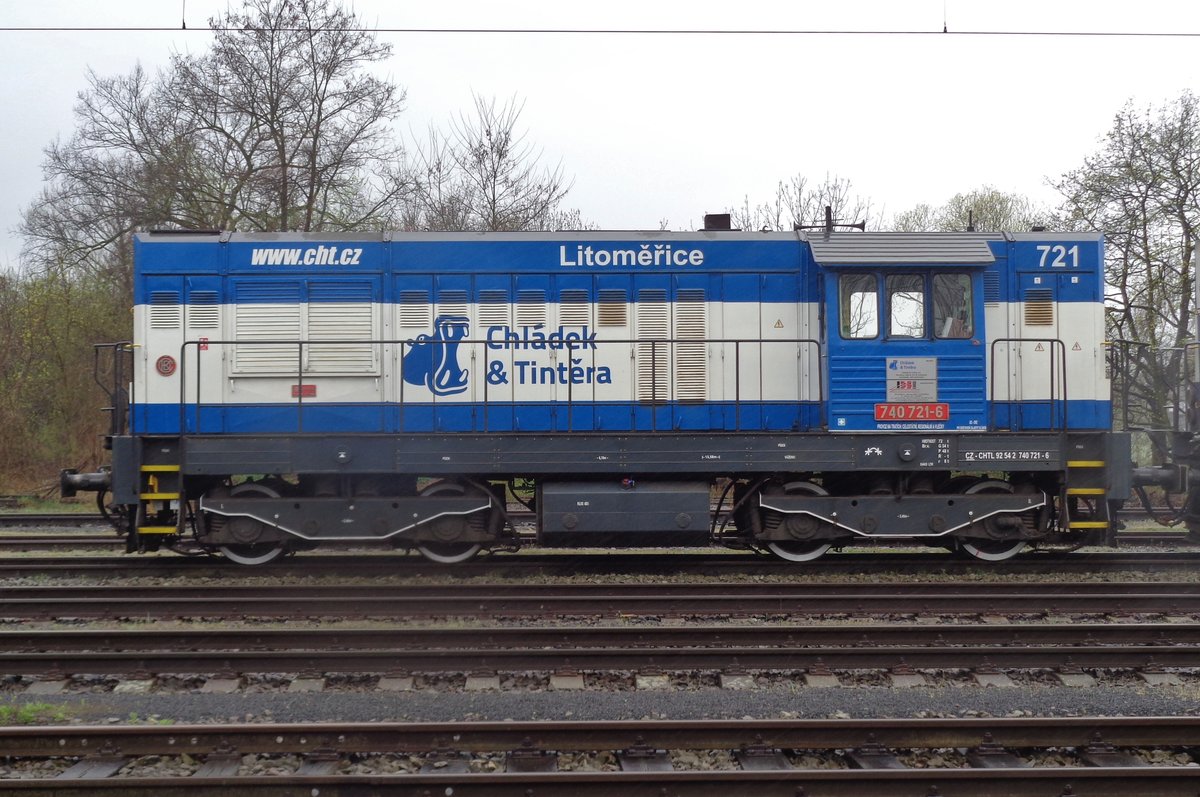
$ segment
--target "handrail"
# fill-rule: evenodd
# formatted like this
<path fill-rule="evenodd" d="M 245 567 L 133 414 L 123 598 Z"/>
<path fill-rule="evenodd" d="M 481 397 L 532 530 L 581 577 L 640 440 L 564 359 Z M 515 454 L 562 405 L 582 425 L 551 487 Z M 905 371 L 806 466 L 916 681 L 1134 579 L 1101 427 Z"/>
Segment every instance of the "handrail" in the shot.
<path fill-rule="evenodd" d="M 1107 342 L 1114 400 L 1114 406 L 1119 406 L 1120 429 L 1143 431 L 1153 434 L 1193 431 L 1192 404 L 1193 384 L 1199 376 L 1192 373 L 1196 368 L 1196 356 L 1200 343 L 1188 342 L 1180 346 L 1154 346 L 1145 342 L 1118 338 Z M 1152 410 L 1147 401 L 1149 395 L 1166 410 L 1167 426 L 1154 423 Z M 1142 398 L 1133 400 L 1139 392 Z"/>
<path fill-rule="evenodd" d="M 214 340 L 187 340 L 180 347 L 179 428 L 181 433 L 203 434 L 203 394 L 203 362 L 207 351 L 220 351 L 223 346 L 276 346 L 296 349 L 295 368 L 268 373 L 227 373 L 229 377 L 240 379 L 294 379 L 294 402 L 279 402 L 280 406 L 296 407 L 296 433 L 304 433 L 304 385 L 326 374 L 315 374 L 305 367 L 305 354 L 315 346 L 360 346 L 385 347 L 379 354 L 378 370 L 367 374 L 328 373 L 329 378 L 352 376 L 383 378 L 387 371 L 386 363 L 393 358 L 399 370 L 390 377 L 397 386 L 398 429 L 405 431 L 405 358 L 414 346 L 424 343 L 408 339 L 374 339 L 366 340 L 322 339 Z M 672 365 L 679 346 L 732 346 L 734 363 L 733 400 L 735 430 L 743 429 L 743 399 L 741 367 L 743 347 L 759 347 L 768 346 L 795 345 L 797 365 L 797 387 L 812 384 L 812 369 L 816 369 L 816 395 L 803 402 L 818 407 L 817 425 L 824 426 L 825 381 L 820 340 L 809 338 L 750 339 L 740 338 L 660 338 L 652 340 L 629 338 L 582 341 L 557 341 L 546 349 L 571 353 L 592 347 L 591 366 L 595 370 L 595 347 L 629 346 L 629 359 L 636 360 L 640 355 L 635 346 L 649 344 L 651 381 L 648 399 L 637 397 L 636 380 L 631 380 L 629 404 L 649 407 L 651 430 L 658 430 L 659 410 L 670 402 L 691 402 L 673 396 Z M 492 431 L 488 413 L 494 406 L 520 404 L 522 399 L 495 400 L 486 360 L 484 367 L 475 371 L 482 381 L 482 418 L 472 417 L 472 431 Z M 575 371 L 583 367 L 570 364 L 570 358 L 566 367 L 566 401 L 555 401 L 567 414 L 566 430 L 576 431 L 576 410 L 591 401 L 580 401 L 576 394 Z M 486 339 L 461 339 L 453 342 L 461 348 L 470 348 L 473 359 L 480 346 L 485 351 L 512 351 L 505 342 Z M 663 397 L 657 387 L 665 363 L 668 394 Z M 195 395 L 194 412 L 189 419 L 188 388 L 194 382 Z M 758 369 L 758 396 L 762 396 L 762 369 Z M 800 364 L 805 350 L 811 358 L 806 368 Z M 661 352 L 661 343 L 669 347 L 665 357 Z M 194 380 L 188 377 L 194 368 Z M 718 403 L 728 403 L 723 396 Z"/>
<path fill-rule="evenodd" d="M 128 429 L 132 434 L 132 417 L 129 409 L 132 402 L 129 385 L 131 381 L 126 374 L 126 362 L 134 349 L 131 341 L 119 341 L 111 343 L 94 344 L 93 380 L 105 394 L 110 404 L 105 410 L 110 413 L 109 432 L 111 436 L 121 435 Z M 107 386 L 101 376 L 102 350 L 111 350 L 112 355 L 111 374 L 112 384 Z"/>

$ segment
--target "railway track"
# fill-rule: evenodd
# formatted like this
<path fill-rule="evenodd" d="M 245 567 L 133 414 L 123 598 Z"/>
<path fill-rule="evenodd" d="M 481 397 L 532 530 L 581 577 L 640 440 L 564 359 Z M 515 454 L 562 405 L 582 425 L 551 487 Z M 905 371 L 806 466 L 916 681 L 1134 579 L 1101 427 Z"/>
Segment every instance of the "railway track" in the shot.
<path fill-rule="evenodd" d="M 662 617 L 864 615 L 958 615 L 1029 614 L 1037 616 L 1127 613 L 1184 615 L 1200 613 L 1200 584 L 1192 582 L 1046 583 L 965 582 L 864 584 L 819 583 L 639 584 L 569 584 L 455 583 L 447 585 L 242 585 L 141 587 L 137 586 L 33 586 L 0 588 L 0 617 L 11 619 L 91 618 L 96 619 L 182 618 L 235 619 L 371 618 L 408 619 L 590 616 L 609 617 L 647 615 Z"/>
<path fill-rule="evenodd" d="M 560 794 L 703 797 L 748 791 L 766 797 L 808 795 L 958 795 L 972 797 L 1146 794 L 1195 797 L 1195 767 L 1150 765 L 1154 752 L 1167 751 L 1172 761 L 1191 756 L 1175 752 L 1200 745 L 1200 719 L 1152 716 L 1148 718 L 988 718 L 871 720 L 752 720 L 359 724 L 11 727 L 0 738 L 0 754 L 12 769 L 34 761 L 58 775 L 6 781 L 5 793 L 28 796 L 117 794 L 144 797 L 215 795 L 433 795 L 517 797 Z M 680 752 L 710 753 L 718 768 L 698 769 Z M 960 750 L 941 766 L 929 764 L 933 750 Z M 258 762 L 274 763 L 275 775 L 259 774 Z M 1066 765 L 1050 765 L 1066 749 Z M 164 760 L 174 765 L 170 775 L 161 774 Z"/>
<path fill-rule="evenodd" d="M 0 557 L 0 575 L 11 578 L 30 577 L 120 576 L 124 578 L 149 577 L 300 577 L 321 576 L 441 578 L 517 577 L 567 577 L 585 575 L 678 575 L 722 577 L 744 575 L 789 577 L 888 572 L 896 573 L 991 574 L 1083 573 L 1188 569 L 1200 568 L 1200 551 L 1031 553 L 1001 563 L 984 563 L 955 557 L 947 552 L 927 552 L 903 549 L 829 554 L 815 562 L 796 564 L 761 555 L 713 549 L 702 552 L 612 552 L 498 553 L 455 565 L 442 565 L 390 550 L 307 553 L 249 570 L 212 556 L 183 556 L 167 551 L 149 555 L 92 555 Z"/>
<path fill-rule="evenodd" d="M 316 672 L 321 673 L 438 672 L 601 671 L 658 669 L 670 671 L 809 670 L 821 668 L 886 671 L 901 666 L 941 670 L 981 668 L 1022 669 L 1145 669 L 1200 667 L 1200 624 L 1126 624 L 968 625 L 801 625 L 740 627 L 692 625 L 686 628 L 615 628 L 581 627 L 483 629 L 291 630 L 139 630 L 0 632 L 0 665 L 8 674 L 39 675 L 50 671 L 110 675 L 204 673 Z"/>
<path fill-rule="evenodd" d="M 75 532 L 68 535 L 26 534 L 9 534 L 0 536 L 0 552 L 16 552 L 45 551 L 63 553 L 100 548 L 124 552 L 125 541 L 113 533 L 101 534 Z"/>
<path fill-rule="evenodd" d="M 0 528 L 41 528 L 64 527 L 107 527 L 108 523 L 99 514 L 82 512 L 70 513 L 42 513 L 0 512 Z"/>

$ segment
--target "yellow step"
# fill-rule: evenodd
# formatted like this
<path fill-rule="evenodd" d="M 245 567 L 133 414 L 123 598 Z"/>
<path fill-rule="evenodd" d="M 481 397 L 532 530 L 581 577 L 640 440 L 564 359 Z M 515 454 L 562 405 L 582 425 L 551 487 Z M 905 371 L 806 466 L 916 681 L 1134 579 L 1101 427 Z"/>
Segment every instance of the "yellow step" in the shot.
<path fill-rule="evenodd" d="M 1102 460 L 1068 460 L 1066 464 L 1068 468 L 1102 468 L 1106 466 L 1106 462 Z"/>
<path fill-rule="evenodd" d="M 1109 523 L 1106 521 L 1072 521 L 1068 523 L 1068 527 L 1074 529 L 1105 529 L 1109 527 Z"/>
<path fill-rule="evenodd" d="M 165 535 L 172 534 L 176 534 L 178 531 L 177 527 L 173 526 L 144 526 L 136 528 L 139 534 L 161 534 Z"/>
<path fill-rule="evenodd" d="M 142 465 L 140 468 L 141 472 L 180 472 L 182 466 L 178 465 Z"/>
<path fill-rule="evenodd" d="M 182 496 L 177 492 L 148 492 L 146 493 L 140 493 L 138 497 L 142 500 L 177 500 Z"/>
<path fill-rule="evenodd" d="M 1105 488 L 1095 488 L 1076 487 L 1072 488 L 1067 488 L 1067 495 L 1103 495 L 1107 492 Z"/>

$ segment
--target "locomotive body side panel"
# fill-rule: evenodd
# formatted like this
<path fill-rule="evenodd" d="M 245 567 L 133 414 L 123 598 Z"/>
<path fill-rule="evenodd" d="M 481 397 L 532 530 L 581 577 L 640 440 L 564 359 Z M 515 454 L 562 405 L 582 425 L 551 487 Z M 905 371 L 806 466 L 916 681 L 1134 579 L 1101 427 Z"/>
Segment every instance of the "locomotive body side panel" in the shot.
<path fill-rule="evenodd" d="M 1005 324 L 990 338 L 989 353 L 996 359 L 989 376 L 995 426 L 999 429 L 1109 429 L 1111 425 L 1111 398 L 1105 362 L 1103 243 L 1102 236 L 1059 235 L 1026 233 L 1011 235 L 1008 269 L 998 287 L 998 305 Z"/>
<path fill-rule="evenodd" d="M 247 236 L 211 245 L 221 251 L 195 278 L 218 283 L 217 302 L 201 309 L 209 326 L 186 330 L 141 322 L 138 343 L 146 353 L 168 353 L 179 360 L 180 374 L 146 377 L 135 411 L 140 430 L 159 433 L 405 432 L 804 429 L 821 423 L 819 312 L 803 245 L 792 236 L 752 236 L 716 241 L 705 235 L 643 235 L 650 242 L 589 234 L 585 244 L 548 235 L 496 240 L 468 236 L 369 243 L 294 235 L 280 246 L 278 236 Z M 191 295 L 153 289 L 157 281 L 188 279 L 159 273 L 180 269 L 172 241 L 141 242 L 139 280 L 162 306 L 138 301 L 141 316 L 196 313 Z"/>

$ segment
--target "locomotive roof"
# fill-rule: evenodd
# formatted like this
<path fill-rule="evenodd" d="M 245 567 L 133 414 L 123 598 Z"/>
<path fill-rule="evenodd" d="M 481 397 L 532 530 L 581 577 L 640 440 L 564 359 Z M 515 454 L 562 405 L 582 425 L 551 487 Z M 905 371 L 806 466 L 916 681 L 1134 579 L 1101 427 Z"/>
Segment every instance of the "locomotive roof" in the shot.
<path fill-rule="evenodd" d="M 988 240 L 999 240 L 1004 237 L 999 234 L 967 233 L 865 233 L 809 237 L 814 259 L 820 265 L 927 264 L 984 265 L 992 264 L 996 260 L 988 244 Z"/>
<path fill-rule="evenodd" d="M 516 241 L 608 240 L 682 241 L 687 240 L 799 240 L 810 244 L 819 261 L 832 263 L 847 262 L 869 262 L 883 256 L 881 249 L 887 247 L 886 259 L 877 262 L 897 262 L 897 256 L 908 256 L 922 262 L 965 262 L 964 257 L 984 257 L 988 241 L 1007 240 L 1094 240 L 1103 237 L 1099 232 L 1019 232 L 986 233 L 968 232 L 860 232 L 838 231 L 828 234 L 821 231 L 738 231 L 576 230 L 525 232 L 421 232 L 399 231 L 349 232 L 255 232 L 155 230 L 135 233 L 138 240 L 158 243 L 174 241 L 193 243 L 204 241 L 259 243 L 434 241 L 479 241 L 489 239 Z M 991 262 L 990 257 L 980 263 Z"/>

